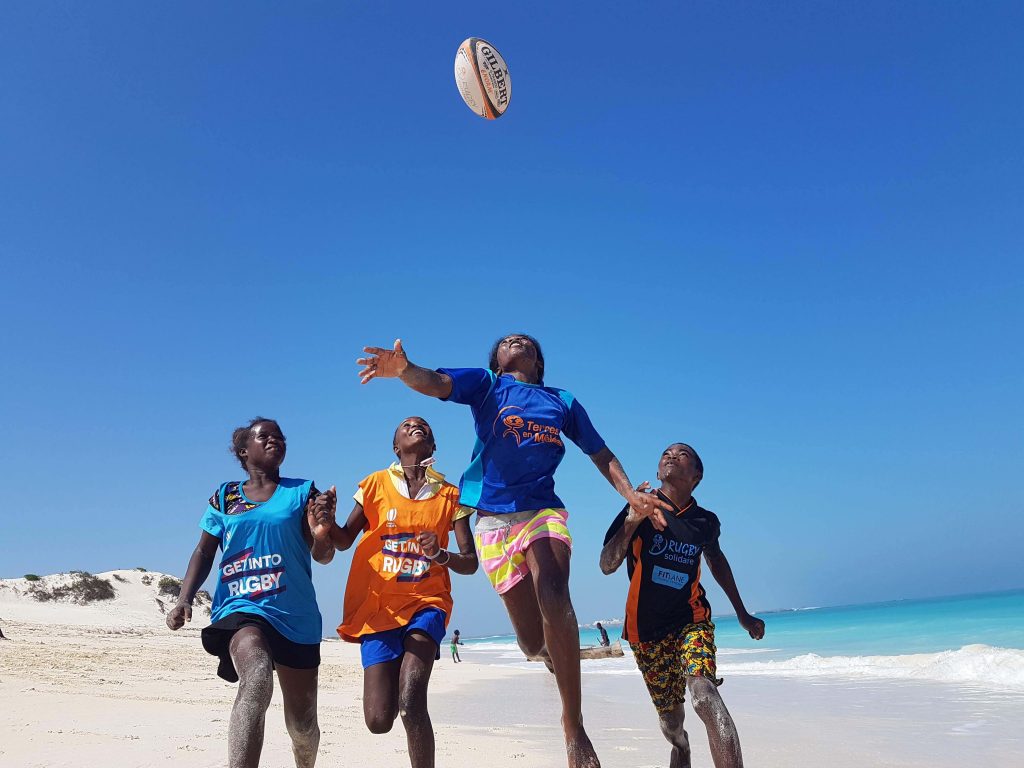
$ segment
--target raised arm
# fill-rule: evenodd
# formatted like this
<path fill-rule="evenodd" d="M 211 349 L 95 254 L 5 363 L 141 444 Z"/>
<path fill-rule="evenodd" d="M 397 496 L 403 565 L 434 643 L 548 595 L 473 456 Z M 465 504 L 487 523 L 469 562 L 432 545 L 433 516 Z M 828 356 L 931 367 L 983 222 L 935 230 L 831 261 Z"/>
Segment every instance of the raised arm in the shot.
<path fill-rule="evenodd" d="M 221 540 L 204 530 L 196 547 L 190 559 L 182 584 L 177 603 L 167 615 L 166 624 L 172 630 L 180 629 L 185 622 L 190 622 L 192 614 L 192 605 L 196 592 L 209 575 Z"/>
<path fill-rule="evenodd" d="M 363 385 L 375 378 L 398 378 L 416 392 L 433 397 L 446 398 L 452 393 L 452 382 L 450 377 L 433 370 L 421 367 L 410 362 L 399 339 L 395 341 L 392 349 L 373 347 L 364 347 L 365 357 L 357 359 L 357 364 L 363 366 L 359 373 Z"/>
<path fill-rule="evenodd" d="M 721 548 L 716 545 L 711 549 L 705 549 L 704 557 L 709 566 L 713 576 L 731 602 L 740 624 L 749 634 L 752 639 L 759 640 L 763 638 L 765 629 L 764 621 L 749 614 L 744 605 L 737 588 L 730 564 Z"/>
<path fill-rule="evenodd" d="M 637 489 L 633 488 L 620 462 L 607 446 L 589 456 L 601 473 L 629 504 L 631 508 L 631 513 L 635 512 L 642 518 L 650 517 L 653 524 L 657 530 L 664 530 L 666 525 L 662 510 L 671 511 L 671 506 L 660 499 L 654 494 L 643 492 L 650 486 L 645 482 Z"/>
<path fill-rule="evenodd" d="M 623 523 L 603 547 L 600 557 L 600 568 L 604 574 L 611 574 L 619 568 L 625 558 L 634 534 L 645 518 L 629 508 Z"/>

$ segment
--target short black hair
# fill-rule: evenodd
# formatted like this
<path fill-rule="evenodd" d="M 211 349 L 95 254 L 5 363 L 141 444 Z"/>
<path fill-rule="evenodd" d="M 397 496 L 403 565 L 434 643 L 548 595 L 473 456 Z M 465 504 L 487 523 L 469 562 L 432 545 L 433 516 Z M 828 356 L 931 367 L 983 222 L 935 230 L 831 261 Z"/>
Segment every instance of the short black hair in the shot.
<path fill-rule="evenodd" d="M 284 437 L 283 432 L 278 422 L 273 419 L 261 417 L 256 417 L 250 421 L 247 425 L 241 426 L 235 429 L 232 434 L 232 442 L 231 451 L 244 469 L 246 469 L 246 465 L 245 460 L 241 453 L 245 448 L 254 427 L 260 424 L 266 423 L 273 424 Z"/>
<path fill-rule="evenodd" d="M 543 385 L 545 363 L 541 346 L 538 340 L 528 334 L 522 333 L 509 333 L 499 338 L 494 342 L 490 351 L 488 367 L 490 371 L 496 374 L 499 368 L 497 358 L 498 349 L 502 341 L 512 336 L 519 336 L 529 340 L 534 346 L 537 352 L 537 357 L 539 370 L 538 375 L 538 384 Z"/>

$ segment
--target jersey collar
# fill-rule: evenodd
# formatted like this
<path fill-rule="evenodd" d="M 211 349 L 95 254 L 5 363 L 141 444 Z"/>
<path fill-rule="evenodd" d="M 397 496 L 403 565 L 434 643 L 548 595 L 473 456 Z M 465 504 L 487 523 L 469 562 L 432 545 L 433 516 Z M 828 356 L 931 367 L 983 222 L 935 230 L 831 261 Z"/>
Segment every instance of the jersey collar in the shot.
<path fill-rule="evenodd" d="M 436 471 L 431 467 L 426 467 L 426 475 L 427 481 L 434 484 L 444 483 L 445 475 Z M 390 465 L 389 470 L 392 474 L 396 475 L 404 480 L 405 476 L 402 466 L 396 461 Z"/>
<path fill-rule="evenodd" d="M 666 495 L 659 489 L 656 492 L 657 496 L 671 505 L 673 509 L 673 515 L 676 517 L 680 517 L 690 510 L 698 507 L 695 497 L 692 497 L 685 507 L 681 509 Z"/>

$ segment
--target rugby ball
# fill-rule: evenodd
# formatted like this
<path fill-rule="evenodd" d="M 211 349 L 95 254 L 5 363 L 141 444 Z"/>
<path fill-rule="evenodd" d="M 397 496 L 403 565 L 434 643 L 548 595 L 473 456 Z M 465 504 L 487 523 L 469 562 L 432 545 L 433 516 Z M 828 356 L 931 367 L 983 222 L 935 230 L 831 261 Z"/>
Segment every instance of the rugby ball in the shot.
<path fill-rule="evenodd" d="M 495 47 L 485 40 L 471 37 L 463 41 L 457 51 L 454 68 L 455 78 L 460 94 L 468 107 L 478 115 L 487 119 L 495 119 L 503 115 L 509 105 L 511 94 L 511 81 L 507 65 Z"/>

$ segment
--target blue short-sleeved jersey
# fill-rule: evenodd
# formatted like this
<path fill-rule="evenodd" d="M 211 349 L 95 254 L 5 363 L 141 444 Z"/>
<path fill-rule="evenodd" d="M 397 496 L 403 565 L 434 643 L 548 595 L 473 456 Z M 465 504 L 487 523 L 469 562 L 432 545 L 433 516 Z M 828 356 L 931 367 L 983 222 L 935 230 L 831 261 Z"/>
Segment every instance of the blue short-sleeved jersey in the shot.
<path fill-rule="evenodd" d="M 592 424 L 584 408 L 568 391 L 554 388 L 523 383 L 508 375 L 497 376 L 488 370 L 473 368 L 454 369 L 442 368 L 437 371 L 451 377 L 453 388 L 448 400 L 470 406 L 474 417 L 477 440 L 470 465 L 460 481 L 460 504 L 496 513 L 509 513 L 565 506 L 554 492 L 554 473 L 565 453 L 562 436 L 567 437 L 590 456 L 605 447 L 605 443 Z"/>
<path fill-rule="evenodd" d="M 312 487 L 312 481 L 281 477 L 277 488 L 268 501 L 256 503 L 245 500 L 241 483 L 225 484 L 215 496 L 200 522 L 201 529 L 220 539 L 223 555 L 219 568 L 219 577 L 213 600 L 211 624 L 234 612 L 257 614 L 268 620 L 280 633 L 293 642 L 308 644 L 320 643 L 322 635 L 322 622 L 311 578 L 311 555 L 303 534 L 303 518 Z M 225 501 L 225 489 L 231 487 L 245 503 L 233 507 Z"/>

